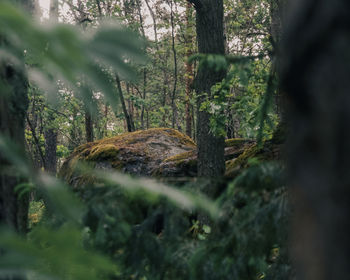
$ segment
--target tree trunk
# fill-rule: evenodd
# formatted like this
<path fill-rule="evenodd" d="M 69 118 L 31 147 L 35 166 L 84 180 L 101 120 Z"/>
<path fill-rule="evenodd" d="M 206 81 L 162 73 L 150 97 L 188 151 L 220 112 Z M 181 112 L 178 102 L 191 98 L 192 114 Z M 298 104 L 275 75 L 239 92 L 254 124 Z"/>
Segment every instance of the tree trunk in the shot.
<path fill-rule="evenodd" d="M 177 60 L 177 54 L 175 46 L 175 28 L 174 17 L 173 4 L 173 0 L 168 1 L 168 3 L 170 7 L 170 16 L 171 28 L 172 44 L 172 48 L 174 64 L 174 81 L 172 94 L 171 98 L 172 116 L 172 128 L 176 128 L 175 127 L 177 120 L 177 109 L 175 99 L 176 99 L 177 83 L 178 76 L 177 71 L 178 73 Z"/>
<path fill-rule="evenodd" d="M 121 83 L 118 75 L 116 75 L 117 89 L 118 87 L 120 101 L 121 101 L 122 108 L 124 115 L 125 118 L 126 120 L 128 133 L 129 132 L 135 131 L 135 127 L 131 117 L 130 116 L 127 110 L 123 94 L 121 86 Z"/>
<path fill-rule="evenodd" d="M 57 148 L 57 143 L 58 131 L 55 125 L 55 114 L 53 111 L 49 111 L 49 115 L 48 115 L 46 127 L 44 131 L 45 143 L 45 170 L 51 174 L 55 175 L 57 170 L 57 154 L 56 156 Z M 59 12 L 59 5 L 58 0 L 50 0 L 50 11 L 49 15 L 51 20 L 58 22 Z"/>
<path fill-rule="evenodd" d="M 350 57 L 349 53 L 350 39 L 350 4 L 349 0 L 318 1 L 304 0 L 290 3 L 288 19 L 286 23 L 285 36 L 282 47 L 282 70 L 281 74 L 282 88 L 288 97 L 290 118 L 290 136 L 287 146 L 289 150 L 289 183 L 294 204 L 294 213 L 292 249 L 298 280 L 348 279 L 350 274 L 350 218 L 350 172 L 350 133 L 349 129 L 350 117 Z"/>
<path fill-rule="evenodd" d="M 193 67 L 192 63 L 187 62 L 193 53 L 192 49 L 193 43 L 193 38 L 191 30 L 192 30 L 192 17 L 193 9 L 191 4 L 187 1 L 186 12 L 186 30 L 185 34 L 186 44 L 185 49 L 186 47 L 186 55 L 185 70 L 186 68 L 185 81 L 186 85 L 185 92 L 185 117 L 186 135 L 192 138 L 192 117 L 193 119 L 192 112 L 192 106 L 190 102 L 192 98 L 192 94 L 193 72 Z"/>
<path fill-rule="evenodd" d="M 196 28 L 198 44 L 198 49 L 199 53 L 208 54 L 225 54 L 223 27 L 223 0 L 203 0 L 201 1 L 189 1 L 194 4 L 197 13 L 196 18 Z M 197 117 L 197 143 L 198 165 L 198 173 L 199 177 L 217 178 L 223 175 L 225 170 L 224 149 L 224 137 L 213 135 L 210 131 L 209 120 L 210 116 L 208 112 L 198 110 Z M 206 100 L 202 93 L 207 93 L 210 100 L 211 98 L 211 87 L 222 80 L 225 76 L 225 71 L 217 72 L 211 69 L 200 67 L 195 80 L 195 86 L 198 97 L 197 109 Z"/>
<path fill-rule="evenodd" d="M 271 20 L 270 33 L 270 40 L 272 44 L 273 50 L 271 59 L 273 63 L 270 75 L 273 75 L 273 78 L 275 81 L 277 73 L 274 69 L 276 69 L 276 62 L 277 64 L 276 58 L 279 52 L 279 47 L 282 35 L 282 13 L 284 5 L 284 0 L 270 0 L 270 16 Z M 280 122 L 285 122 L 284 97 L 283 93 L 280 88 L 277 88 L 275 95 L 275 104 L 276 112 L 279 118 Z"/>
<path fill-rule="evenodd" d="M 0 97 L 0 134 L 4 137 L 8 138 L 11 142 L 24 150 L 25 144 L 24 132 L 26 111 L 28 106 L 28 84 L 26 76 L 24 72 L 24 65 L 17 67 L 3 60 L 0 64 L 0 83 L 2 86 Z M 20 199 L 14 189 L 21 181 L 20 176 L 16 175 L 15 167 L 8 162 L 0 152 L 0 224 L 5 224 L 18 232 L 23 233 L 27 232 L 28 212 L 28 204 L 29 206 L 28 196 L 24 195 Z M 12 2 L 20 4 L 29 11 L 33 11 L 33 1 L 14 1 Z M 5 41 L 0 34 L 0 46 L 4 45 Z"/>
<path fill-rule="evenodd" d="M 154 38 L 156 46 L 157 51 L 159 48 L 158 44 L 157 27 L 156 16 L 149 4 L 149 1 L 147 0 L 145 0 L 147 6 L 151 16 L 153 23 L 154 34 Z"/>
<path fill-rule="evenodd" d="M 45 130 L 44 132 L 45 142 L 45 159 L 44 164 L 45 170 L 53 175 L 55 175 L 57 171 L 57 154 L 56 156 L 57 148 L 57 140 L 58 132 L 54 125 L 55 118 L 52 112 L 48 117 L 48 126 Z"/>
<path fill-rule="evenodd" d="M 92 115 L 86 107 L 85 108 L 85 125 L 86 141 L 89 142 L 93 142 L 94 140 L 93 124 L 93 120 Z"/>
<path fill-rule="evenodd" d="M 143 93 L 142 97 L 144 102 L 146 101 L 146 93 L 147 77 L 147 71 L 145 67 L 143 70 Z M 144 129 L 145 127 L 144 120 L 145 108 L 145 104 L 142 104 L 141 119 L 141 128 Z"/>

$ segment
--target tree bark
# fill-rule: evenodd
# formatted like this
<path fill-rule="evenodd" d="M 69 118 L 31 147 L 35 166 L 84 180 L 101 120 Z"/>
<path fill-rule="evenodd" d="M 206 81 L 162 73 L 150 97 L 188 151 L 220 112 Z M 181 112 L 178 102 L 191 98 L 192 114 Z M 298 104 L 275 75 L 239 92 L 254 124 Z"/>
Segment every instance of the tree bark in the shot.
<path fill-rule="evenodd" d="M 120 101 L 121 101 L 122 108 L 124 115 L 125 118 L 127 123 L 127 128 L 128 132 L 130 132 L 135 131 L 135 127 L 131 117 L 130 116 L 127 110 L 125 102 L 124 97 L 121 86 L 121 83 L 118 75 L 116 75 L 117 89 L 118 87 Z"/>
<path fill-rule="evenodd" d="M 270 40 L 273 48 L 272 55 L 271 59 L 273 64 L 271 70 L 270 75 L 272 75 L 274 80 L 276 79 L 277 73 L 274 69 L 276 69 L 276 63 L 277 63 L 276 59 L 278 55 L 279 51 L 279 47 L 282 35 L 282 12 L 285 4 L 283 0 L 270 0 L 270 21 L 271 19 L 270 28 Z M 275 104 L 276 112 L 279 118 L 280 122 L 285 122 L 285 111 L 284 107 L 285 107 L 284 97 L 283 93 L 280 88 L 277 88 L 275 95 Z"/>
<path fill-rule="evenodd" d="M 85 105 L 85 125 L 86 141 L 89 142 L 93 142 L 94 140 L 93 122 L 92 114 L 89 111 Z"/>
<path fill-rule="evenodd" d="M 285 36 L 282 46 L 281 72 L 282 88 L 287 95 L 289 105 L 290 135 L 287 143 L 289 166 L 289 183 L 294 204 L 292 254 L 296 267 L 298 280 L 348 279 L 350 274 L 350 218 L 350 172 L 350 134 L 349 130 L 350 116 L 350 57 L 349 53 L 350 39 L 350 4 L 349 0 L 318 1 L 304 0 L 290 3 L 288 18 L 285 25 Z"/>
<path fill-rule="evenodd" d="M 186 83 L 185 94 L 186 98 L 185 102 L 185 117 L 186 135 L 192 138 L 192 121 L 193 123 L 192 106 L 190 102 L 192 98 L 192 94 L 193 72 L 193 67 L 192 63 L 187 62 L 193 53 L 192 49 L 193 43 L 193 39 L 191 30 L 193 29 L 191 24 L 193 9 L 190 2 L 187 2 L 186 11 L 186 30 L 185 34 L 186 46 L 186 58 L 185 67 L 186 71 L 185 82 Z"/>
<path fill-rule="evenodd" d="M 47 119 L 47 123 L 44 131 L 45 143 L 45 162 L 44 166 L 46 171 L 54 175 L 56 174 L 57 168 L 57 154 L 56 156 L 57 148 L 57 143 L 58 131 L 55 125 L 55 113 L 50 110 Z M 49 15 L 51 20 L 57 23 L 59 15 L 59 5 L 58 0 L 50 0 L 50 11 Z"/>
<path fill-rule="evenodd" d="M 172 48 L 174 64 L 174 81 L 172 94 L 171 98 L 172 116 L 172 128 L 176 128 L 175 127 L 177 120 L 177 109 L 175 99 L 176 99 L 177 83 L 178 75 L 177 58 L 177 54 L 175 46 L 175 26 L 174 19 L 173 4 L 173 0 L 168 1 L 168 3 L 170 7 L 170 16 L 171 28 L 172 44 Z"/>
<path fill-rule="evenodd" d="M 225 169 L 224 150 L 224 137 L 213 135 L 210 131 L 209 120 L 210 116 L 208 112 L 198 110 L 205 99 L 204 93 L 208 94 L 209 101 L 211 98 L 211 87 L 224 78 L 226 73 L 223 71 L 217 72 L 210 69 L 200 67 L 195 80 L 195 86 L 198 97 L 197 105 L 198 111 L 197 116 L 197 143 L 198 165 L 198 173 L 199 177 L 217 178 L 223 175 Z M 198 44 L 198 49 L 199 53 L 208 54 L 225 54 L 223 22 L 223 0 L 203 0 L 201 1 L 189 1 L 195 5 L 196 11 L 196 28 Z"/>
<path fill-rule="evenodd" d="M 25 118 L 28 105 L 28 84 L 26 74 L 24 71 L 24 65 L 17 67 L 8 62 L 3 60 L 0 64 L 0 82 L 2 91 L 0 95 L 0 132 L 1 136 L 8 138 L 11 142 L 24 149 L 25 145 L 24 131 L 25 127 Z M 5 224 L 18 232 L 23 233 L 27 232 L 28 212 L 28 207 L 29 203 L 27 194 L 19 198 L 14 188 L 22 181 L 16 172 L 16 168 L 9 163 L 7 159 L 0 153 L 0 224 Z M 21 4 L 28 12 L 33 12 L 33 1 L 13 1 L 14 3 Z M 6 40 L 0 35 L 0 46 L 6 45 Z"/>
<path fill-rule="evenodd" d="M 56 127 L 55 126 L 55 120 L 54 113 L 51 113 L 48 117 L 48 126 L 45 130 L 44 132 L 45 142 L 45 159 L 44 164 L 45 170 L 53 175 L 55 175 L 57 171 L 57 143 L 58 131 Z"/>

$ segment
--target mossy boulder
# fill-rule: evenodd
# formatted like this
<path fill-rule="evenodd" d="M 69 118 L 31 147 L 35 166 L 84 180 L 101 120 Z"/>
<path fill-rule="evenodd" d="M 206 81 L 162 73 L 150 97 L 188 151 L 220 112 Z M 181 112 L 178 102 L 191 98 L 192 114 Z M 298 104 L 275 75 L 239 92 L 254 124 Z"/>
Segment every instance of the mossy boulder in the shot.
<path fill-rule="evenodd" d="M 226 161 L 226 167 L 225 178 L 233 178 L 237 176 L 242 170 L 248 167 L 253 159 L 260 161 L 278 161 L 282 159 L 282 151 L 283 143 L 276 143 L 273 139 L 266 141 L 260 145 L 256 144 L 258 143 L 253 144 L 248 148 L 239 156 L 230 160 Z"/>
<path fill-rule="evenodd" d="M 115 169 L 130 174 L 148 176 L 152 174 L 166 158 L 172 157 L 183 153 L 195 151 L 196 147 L 195 143 L 187 136 L 173 129 L 165 128 L 157 128 L 129 133 L 88 143 L 78 147 L 65 161 L 58 175 L 71 185 L 75 186 L 85 182 L 87 178 L 83 179 L 77 170 L 79 163 L 87 163 L 91 166 L 98 169 Z"/>
<path fill-rule="evenodd" d="M 152 129 L 127 133 L 110 138 L 100 140 L 79 146 L 65 161 L 58 175 L 72 186 L 79 186 L 93 181 L 92 175 L 83 175 L 78 171 L 79 163 L 86 163 L 97 169 L 113 169 L 134 175 L 161 177 L 164 178 L 184 178 L 197 176 L 197 161 L 196 146 L 192 139 L 181 133 L 173 129 L 167 128 L 157 128 Z M 258 146 L 255 141 L 247 139 L 238 139 L 228 139 L 225 143 L 225 150 L 226 170 L 225 177 L 229 178 L 233 178 L 243 169 L 249 166 L 249 159 L 254 158 L 261 160 L 273 160 L 280 159 L 281 148 L 282 144 L 277 144 L 271 140 L 265 142 L 262 146 Z"/>
<path fill-rule="evenodd" d="M 159 167 L 160 168 L 155 169 L 152 175 L 159 177 L 193 177 L 197 176 L 197 157 L 196 150 L 194 149 L 191 151 L 189 151 L 169 157 L 163 160 Z M 255 141 L 247 139 L 234 138 L 236 139 L 229 139 L 225 141 L 225 160 L 227 161 L 236 158 L 241 155 L 244 151 L 248 149 L 255 144 Z"/>

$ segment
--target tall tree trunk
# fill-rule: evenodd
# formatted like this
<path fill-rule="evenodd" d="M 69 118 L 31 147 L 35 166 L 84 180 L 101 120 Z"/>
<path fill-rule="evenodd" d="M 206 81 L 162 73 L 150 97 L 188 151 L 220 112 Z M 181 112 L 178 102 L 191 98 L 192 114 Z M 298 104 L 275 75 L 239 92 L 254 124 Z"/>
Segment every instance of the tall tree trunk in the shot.
<path fill-rule="evenodd" d="M 199 177 L 217 178 L 223 175 L 225 169 L 224 150 L 224 137 L 213 135 L 210 131 L 209 120 L 210 116 L 208 112 L 199 110 L 200 106 L 206 100 L 202 93 L 207 93 L 210 100 L 211 98 L 211 87 L 222 80 L 225 76 L 225 71 L 217 72 L 211 69 L 200 67 L 195 80 L 195 86 L 198 97 L 197 130 L 198 173 Z M 196 28 L 198 44 L 198 49 L 199 53 L 208 54 L 225 54 L 223 27 L 223 0 L 189 0 L 195 5 L 196 13 Z"/>
<path fill-rule="evenodd" d="M 146 40 L 144 25 L 144 23 L 142 15 L 141 3 L 140 0 L 137 0 L 137 5 L 139 17 L 140 25 L 141 32 L 144 39 Z M 147 70 L 145 66 L 143 69 L 143 89 L 142 98 L 145 103 L 146 100 L 146 94 L 147 76 Z M 140 119 L 141 125 L 141 129 L 144 129 L 144 120 L 145 104 L 143 103 L 142 105 Z M 146 52 L 146 48 L 144 51 Z"/>
<path fill-rule="evenodd" d="M 50 112 L 47 119 L 47 123 L 44 131 L 45 143 L 45 170 L 52 174 L 56 174 L 57 168 L 57 154 L 56 156 L 57 148 L 57 143 L 58 131 L 55 125 L 55 120 L 56 120 L 54 112 Z M 50 13 L 49 15 L 51 20 L 58 22 L 59 12 L 59 5 L 58 0 L 50 0 Z"/>
<path fill-rule="evenodd" d="M 284 0 L 270 0 L 270 18 L 271 22 L 270 29 L 270 40 L 272 44 L 273 50 L 271 59 L 273 63 L 272 68 L 270 74 L 275 81 L 277 74 L 276 70 L 276 62 L 277 64 L 276 58 L 279 52 L 279 47 L 282 35 L 282 13 L 284 6 Z M 275 94 L 275 102 L 276 112 L 281 122 L 285 122 L 284 97 L 283 93 L 279 87 Z"/>
<path fill-rule="evenodd" d="M 169 0 L 168 3 L 170 7 L 170 14 L 171 28 L 172 44 L 172 48 L 174 64 L 174 81 L 172 94 L 171 98 L 172 116 L 172 128 L 175 128 L 175 125 L 177 121 L 177 114 L 176 99 L 177 83 L 178 75 L 177 58 L 177 54 L 175 46 L 175 28 L 174 17 L 173 4 L 173 0 Z"/>
<path fill-rule="evenodd" d="M 2 91 L 0 95 L 0 134 L 8 139 L 13 143 L 24 149 L 25 146 L 24 131 L 26 111 L 28 106 L 28 83 L 24 69 L 24 65 L 20 66 L 15 66 L 3 59 L 0 64 L 0 83 L 2 86 Z M 14 189 L 21 181 L 13 166 L 7 161 L 0 152 L 0 224 L 5 224 L 17 231 L 23 233 L 27 232 L 28 210 L 28 196 L 24 195 L 20 199 Z M 33 1 L 12 1 L 22 5 L 30 12 L 33 12 Z M 2 34 L 0 34 L 0 46 L 6 44 Z"/>
<path fill-rule="evenodd" d="M 187 2 L 186 11 L 186 30 L 185 34 L 186 46 L 185 44 L 186 52 L 186 59 L 185 66 L 186 72 L 185 81 L 186 85 L 185 92 L 185 117 L 186 135 L 192 138 L 192 117 L 193 119 L 192 110 L 192 106 L 190 102 L 192 98 L 192 94 L 193 72 L 193 64 L 188 61 L 193 53 L 192 48 L 193 50 L 193 38 L 191 30 L 192 30 L 192 23 L 191 25 L 192 19 L 193 9 L 191 3 Z"/>
<path fill-rule="evenodd" d="M 294 215 L 292 249 L 298 280 L 348 279 L 350 274 L 350 218 L 350 172 L 350 133 L 349 129 L 350 117 L 350 57 L 349 53 L 350 39 L 350 4 L 349 0 L 318 1 L 304 0 L 290 3 L 288 18 L 285 25 L 285 38 L 282 44 L 282 70 L 281 74 L 282 88 L 288 96 L 290 120 L 290 136 L 287 146 L 289 150 L 289 183 L 294 204 Z"/>
<path fill-rule="evenodd" d="M 142 105 L 141 116 L 141 128 L 143 129 L 145 128 L 144 119 L 145 108 L 146 94 L 147 78 L 147 71 L 145 67 L 143 70 L 143 93 L 142 97 L 144 102 Z"/>

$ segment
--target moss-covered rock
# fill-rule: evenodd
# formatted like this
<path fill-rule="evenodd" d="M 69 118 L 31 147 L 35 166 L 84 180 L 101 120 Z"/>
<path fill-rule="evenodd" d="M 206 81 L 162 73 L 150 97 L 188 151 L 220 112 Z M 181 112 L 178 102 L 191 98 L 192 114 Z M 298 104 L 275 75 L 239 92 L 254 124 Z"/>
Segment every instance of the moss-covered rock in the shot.
<path fill-rule="evenodd" d="M 77 172 L 80 163 L 88 164 L 92 167 L 98 169 L 115 169 L 129 174 L 138 175 L 172 178 L 186 177 L 197 177 L 197 162 L 196 145 L 190 138 L 179 132 L 173 129 L 165 128 L 156 128 L 147 130 L 128 133 L 113 137 L 96 141 L 79 146 L 65 161 L 59 173 L 60 177 L 73 186 L 77 186 L 92 182 L 93 178 L 89 175 L 81 175 L 81 172 Z M 225 177 L 232 178 L 249 165 L 249 159 L 254 158 L 261 160 L 271 160 L 280 159 L 281 144 L 277 144 L 273 141 L 267 141 L 260 147 L 252 139 L 226 139 L 225 146 L 226 172 Z"/>
<path fill-rule="evenodd" d="M 153 173 L 154 176 L 163 177 L 195 177 L 197 174 L 197 156 L 195 148 L 194 150 L 186 152 L 167 158 L 160 164 L 159 168 L 155 169 Z M 227 161 L 236 158 L 240 155 L 247 149 L 251 146 L 255 144 L 255 141 L 247 139 L 234 138 L 236 139 L 229 139 L 225 141 L 225 160 Z"/>
<path fill-rule="evenodd" d="M 89 178 L 83 178 L 76 170 L 80 162 L 87 163 L 94 168 L 105 169 L 116 169 L 130 174 L 150 176 L 157 167 L 166 159 L 186 152 L 191 152 L 195 151 L 196 147 L 195 143 L 187 136 L 173 129 L 165 128 L 157 128 L 146 130 L 127 133 L 110 138 L 100 140 L 79 146 L 65 161 L 58 175 L 73 186 L 85 182 Z"/>
<path fill-rule="evenodd" d="M 260 161 L 270 161 L 281 160 L 282 146 L 284 145 L 279 143 L 277 144 L 272 140 L 270 140 L 265 142 L 260 146 L 256 143 L 253 144 L 237 157 L 230 160 L 226 161 L 226 168 L 225 177 L 229 178 L 233 178 L 237 176 L 240 171 L 248 167 L 249 167 L 250 161 L 253 159 Z"/>

